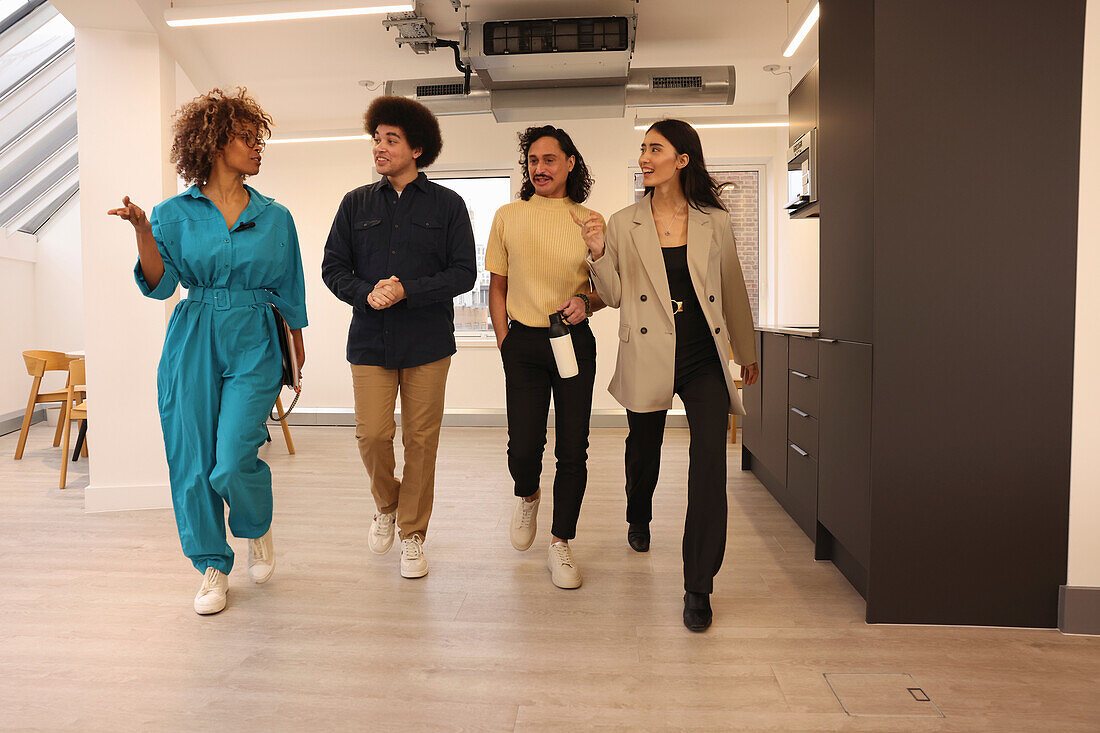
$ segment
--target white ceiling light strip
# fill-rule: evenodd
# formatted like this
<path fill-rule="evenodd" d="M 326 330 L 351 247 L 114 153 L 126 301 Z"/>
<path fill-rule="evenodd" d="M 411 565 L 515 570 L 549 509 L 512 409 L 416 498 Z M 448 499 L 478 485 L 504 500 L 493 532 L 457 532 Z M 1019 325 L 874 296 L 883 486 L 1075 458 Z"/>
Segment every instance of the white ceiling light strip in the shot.
<path fill-rule="evenodd" d="M 727 129 L 750 128 L 768 128 L 789 127 L 789 122 L 748 122 L 742 123 L 733 122 L 729 123 L 704 123 L 692 124 L 695 129 Z"/>
<path fill-rule="evenodd" d="M 818 20 L 820 13 L 820 7 L 818 2 L 813 2 L 804 13 L 796 27 L 796 31 L 788 38 L 783 51 L 783 56 L 787 58 L 792 57 Z"/>
<path fill-rule="evenodd" d="M 259 22 L 342 17 L 375 14 L 383 14 L 412 11 L 416 7 L 413 2 L 382 5 L 346 0 L 272 0 L 267 2 L 169 8 L 164 11 L 165 22 L 172 27 L 184 27 Z"/>
<path fill-rule="evenodd" d="M 756 128 L 784 128 L 789 126 L 789 121 L 774 117 L 747 116 L 739 117 L 702 117 L 696 118 L 697 121 L 686 120 L 696 129 L 733 129 Z M 641 131 L 648 130 L 650 126 L 661 118 L 647 119 L 635 118 L 634 129 Z"/>
<path fill-rule="evenodd" d="M 287 138 L 275 138 L 267 140 L 267 145 L 299 143 L 324 142 L 346 141 L 357 140 L 372 140 L 371 136 L 361 133 L 359 134 L 321 135 L 315 135 Z"/>

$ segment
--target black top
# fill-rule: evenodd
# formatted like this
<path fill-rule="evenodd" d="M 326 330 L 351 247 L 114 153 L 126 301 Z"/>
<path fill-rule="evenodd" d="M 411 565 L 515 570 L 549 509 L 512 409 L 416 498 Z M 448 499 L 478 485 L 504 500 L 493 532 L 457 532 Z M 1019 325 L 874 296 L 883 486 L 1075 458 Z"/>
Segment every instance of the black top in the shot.
<path fill-rule="evenodd" d="M 715 358 L 717 351 L 709 326 L 699 304 L 691 279 L 687 261 L 687 249 L 686 244 L 674 247 L 662 247 L 670 293 L 673 302 L 673 310 L 677 309 L 677 302 L 682 303 L 682 311 L 674 314 L 676 342 L 676 352 L 675 357 L 678 371 L 690 366 L 710 361 Z"/>
<path fill-rule="evenodd" d="M 353 364 L 380 366 L 390 369 L 416 367 L 455 354 L 453 298 L 472 289 L 477 277 L 474 238 L 465 202 L 456 192 L 432 182 L 422 173 L 398 195 L 387 179 L 352 190 L 342 200 L 326 243 L 321 278 L 337 297 L 353 306 L 347 349 L 347 360 Z M 385 310 L 374 310 L 366 301 L 377 283 L 394 275 L 400 279 L 407 298 Z"/>

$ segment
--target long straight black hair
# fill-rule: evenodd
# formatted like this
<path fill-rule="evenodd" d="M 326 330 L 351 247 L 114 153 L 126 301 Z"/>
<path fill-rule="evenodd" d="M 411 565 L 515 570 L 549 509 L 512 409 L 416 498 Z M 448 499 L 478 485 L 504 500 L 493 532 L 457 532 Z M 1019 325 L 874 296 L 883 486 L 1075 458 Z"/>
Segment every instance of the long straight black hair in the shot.
<path fill-rule="evenodd" d="M 686 154 L 689 159 L 687 166 L 679 171 L 682 189 L 689 206 L 701 211 L 706 207 L 726 209 L 720 198 L 720 186 L 710 175 L 705 165 L 700 138 L 697 132 L 686 122 L 676 119 L 663 119 L 652 124 L 647 131 L 656 131 L 668 140 L 676 154 Z M 646 196 L 654 191 L 652 185 L 644 188 Z"/>

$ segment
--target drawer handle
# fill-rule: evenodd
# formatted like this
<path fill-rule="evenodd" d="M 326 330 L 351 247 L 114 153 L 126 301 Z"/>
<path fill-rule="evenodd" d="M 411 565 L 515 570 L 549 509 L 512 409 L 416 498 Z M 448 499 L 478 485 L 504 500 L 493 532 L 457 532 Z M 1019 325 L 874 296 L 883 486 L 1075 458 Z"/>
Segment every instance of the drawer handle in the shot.
<path fill-rule="evenodd" d="M 809 379 L 810 375 L 798 371 L 792 370 L 790 372 L 791 374 L 804 379 Z"/>
<path fill-rule="evenodd" d="M 806 418 L 810 416 L 805 412 L 797 408 L 791 407 L 789 411 L 793 412 L 801 417 Z"/>
<path fill-rule="evenodd" d="M 819 340 L 823 343 L 836 343 L 839 341 L 836 339 L 831 339 L 825 338 Z"/>
<path fill-rule="evenodd" d="M 809 454 L 798 446 L 792 443 L 789 446 L 793 449 L 803 457 L 807 457 Z"/>

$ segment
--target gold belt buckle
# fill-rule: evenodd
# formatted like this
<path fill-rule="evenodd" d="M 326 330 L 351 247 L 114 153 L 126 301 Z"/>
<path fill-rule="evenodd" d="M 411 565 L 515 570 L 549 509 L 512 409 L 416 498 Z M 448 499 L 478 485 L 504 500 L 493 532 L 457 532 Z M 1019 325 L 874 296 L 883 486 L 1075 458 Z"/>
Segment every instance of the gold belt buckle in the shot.
<path fill-rule="evenodd" d="M 683 312 L 683 301 L 678 301 L 673 299 L 672 303 L 674 307 L 673 313 L 676 314 Z"/>

